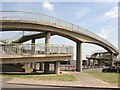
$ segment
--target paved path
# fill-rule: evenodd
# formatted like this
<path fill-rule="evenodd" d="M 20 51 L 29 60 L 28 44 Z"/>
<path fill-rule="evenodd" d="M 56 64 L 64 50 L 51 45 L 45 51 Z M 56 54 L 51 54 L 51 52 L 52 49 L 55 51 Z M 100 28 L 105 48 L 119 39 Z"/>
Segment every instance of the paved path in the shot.
<path fill-rule="evenodd" d="M 76 72 L 72 73 L 73 75 L 77 77 L 77 78 L 84 87 L 116 87 L 114 86 L 113 86 L 106 82 L 97 78 L 87 74 L 88 73 L 81 73 Z"/>
<path fill-rule="evenodd" d="M 15 84 L 30 85 L 35 85 L 40 86 L 38 85 L 47 86 L 64 86 L 79 87 L 98 87 L 102 88 L 100 87 L 105 88 L 118 88 L 114 86 L 113 86 L 108 83 L 94 77 L 89 75 L 86 73 L 71 72 L 73 73 L 70 73 L 77 77 L 78 81 L 54 81 L 40 80 L 27 79 L 15 78 L 12 79 L 7 82 L 7 84 Z"/>
<path fill-rule="evenodd" d="M 2 85 L 1 83 L 2 87 L 1 85 L 0 88 L 53 88 L 53 87 L 42 86 L 38 85 L 40 86 L 33 85 L 29 85 L 19 84 L 14 84 L 10 83 L 12 84 L 6 83 L 13 79 L 9 78 L 5 78 L 1 79 L 0 77 L 0 81 L 2 81 Z M 2 89 L 0 89 L 0 90 L 1 90 Z"/>
<path fill-rule="evenodd" d="M 5 78 L 1 81 L 3 81 L 2 84 L 3 86 L 2 90 L 120 90 L 115 88 L 114 89 L 112 88 L 97 88 L 93 87 L 95 88 L 87 87 L 81 87 L 77 88 L 69 87 L 61 87 L 47 86 L 48 85 L 44 86 L 38 85 L 39 86 L 33 85 L 28 85 L 14 84 L 9 84 L 5 83 L 7 82 L 11 79 L 7 78 Z"/>

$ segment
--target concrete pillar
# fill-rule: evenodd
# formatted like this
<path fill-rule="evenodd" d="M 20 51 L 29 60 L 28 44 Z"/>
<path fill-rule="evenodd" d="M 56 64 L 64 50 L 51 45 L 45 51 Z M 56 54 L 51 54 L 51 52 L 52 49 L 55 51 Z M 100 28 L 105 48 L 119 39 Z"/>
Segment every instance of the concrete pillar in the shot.
<path fill-rule="evenodd" d="M 93 60 L 93 68 L 95 68 L 95 60 Z"/>
<path fill-rule="evenodd" d="M 39 65 L 39 70 L 42 71 L 43 71 L 43 62 L 40 62 Z"/>
<path fill-rule="evenodd" d="M 90 59 L 88 59 L 88 63 L 87 68 L 91 67 L 90 66 Z"/>
<path fill-rule="evenodd" d="M 29 63 L 29 67 L 32 68 L 32 63 Z"/>
<path fill-rule="evenodd" d="M 46 54 L 50 53 L 49 49 L 50 43 L 50 39 L 51 33 L 49 32 L 46 33 L 45 42 L 45 47 L 46 45 L 45 52 Z"/>
<path fill-rule="evenodd" d="M 76 71 L 81 72 L 82 72 L 82 53 L 81 46 L 81 42 L 77 42 L 76 45 L 77 45 L 76 48 Z"/>
<path fill-rule="evenodd" d="M 51 33 L 49 32 L 46 33 L 45 42 L 45 54 L 46 54 L 50 53 L 49 48 L 48 48 L 50 44 L 50 39 Z M 49 62 L 45 62 L 44 65 L 44 73 L 49 73 Z M 41 65 L 40 64 L 40 66 L 41 66 Z"/>
<path fill-rule="evenodd" d="M 100 60 L 97 60 L 98 67 L 100 67 Z"/>
<path fill-rule="evenodd" d="M 26 66 L 28 66 L 28 63 L 26 63 Z"/>
<path fill-rule="evenodd" d="M 114 54 L 112 53 L 110 54 L 111 58 L 111 61 L 110 62 L 111 66 L 114 66 L 114 61 L 113 60 Z"/>
<path fill-rule="evenodd" d="M 35 69 L 36 69 L 36 63 L 34 63 L 36 62 L 32 63 L 32 68 Z"/>
<path fill-rule="evenodd" d="M 60 74 L 60 62 L 58 61 L 55 62 L 55 66 L 54 70 L 55 74 Z"/>
<path fill-rule="evenodd" d="M 44 72 L 45 74 L 49 73 L 49 62 L 45 62 L 44 65 Z"/>
<path fill-rule="evenodd" d="M 32 47 L 31 48 L 32 54 L 35 54 L 35 39 L 32 39 L 31 41 Z"/>
<path fill-rule="evenodd" d="M 45 42 L 45 54 L 46 54 L 50 53 L 49 49 L 50 43 L 50 39 L 51 33 L 49 32 L 46 33 Z M 49 62 L 45 62 L 44 65 L 44 73 L 49 73 Z"/>

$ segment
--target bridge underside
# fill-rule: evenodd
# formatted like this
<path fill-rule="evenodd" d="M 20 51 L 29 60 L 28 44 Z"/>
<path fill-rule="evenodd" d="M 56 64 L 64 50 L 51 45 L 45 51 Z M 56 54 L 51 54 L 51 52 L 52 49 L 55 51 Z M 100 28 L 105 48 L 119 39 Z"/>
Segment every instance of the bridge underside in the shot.
<path fill-rule="evenodd" d="M 5 64 L 14 63 L 22 63 L 35 62 L 48 62 L 61 61 L 68 60 L 72 60 L 73 54 L 63 54 L 65 55 L 61 54 L 56 54 L 52 55 L 54 54 L 50 55 L 48 55 L 42 54 L 44 55 L 36 55 L 24 56 L 20 55 L 22 56 L 18 55 L 13 55 L 15 56 L 12 55 L 8 56 L 4 56 L 0 57 L 0 59 L 3 61 L 1 63 Z"/>
<path fill-rule="evenodd" d="M 54 64 L 54 69 L 53 73 L 58 74 L 60 73 L 60 61 L 69 60 L 67 61 L 72 60 L 73 55 L 71 54 L 63 54 L 65 55 L 61 54 L 55 54 L 53 55 L 36 55 L 26 56 L 14 55 L 14 57 L 10 55 L 11 56 L 2 56 L 2 58 L 0 58 L 2 61 L 0 64 L 0 65 L 4 65 L 2 67 L 2 72 L 19 72 L 17 71 L 22 72 L 29 73 L 34 72 L 35 69 L 36 71 L 36 63 L 40 64 L 39 65 L 39 70 L 42 71 L 47 74 L 47 73 L 51 73 L 50 70 L 50 65 L 51 63 Z M 20 64 L 23 66 L 19 67 L 21 66 L 17 66 L 17 64 Z M 27 65 L 30 64 L 29 66 Z M 23 63 L 24 65 L 22 65 Z"/>

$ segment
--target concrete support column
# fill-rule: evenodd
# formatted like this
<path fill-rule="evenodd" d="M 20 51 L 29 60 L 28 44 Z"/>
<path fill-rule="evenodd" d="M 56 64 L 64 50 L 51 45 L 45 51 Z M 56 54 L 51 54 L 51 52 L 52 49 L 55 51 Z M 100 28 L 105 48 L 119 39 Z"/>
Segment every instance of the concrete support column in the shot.
<path fill-rule="evenodd" d="M 87 68 L 91 67 L 90 66 L 90 59 L 88 59 L 88 63 Z"/>
<path fill-rule="evenodd" d="M 110 60 L 111 64 L 110 62 L 111 66 L 114 66 L 114 61 L 113 60 L 114 54 L 112 53 L 110 54 L 111 58 L 111 62 Z"/>
<path fill-rule="evenodd" d="M 55 74 L 60 74 L 60 62 L 58 61 L 55 62 L 55 66 L 54 70 Z"/>
<path fill-rule="evenodd" d="M 28 66 L 28 63 L 26 63 L 26 66 Z"/>
<path fill-rule="evenodd" d="M 93 68 L 95 68 L 95 60 L 93 60 Z"/>
<path fill-rule="evenodd" d="M 32 39 L 31 41 L 32 47 L 31 48 L 32 54 L 35 54 L 35 39 Z"/>
<path fill-rule="evenodd" d="M 100 68 L 102 65 L 102 61 L 100 59 L 99 64 Z"/>
<path fill-rule="evenodd" d="M 76 48 L 76 71 L 81 72 L 82 72 L 82 53 L 81 46 L 81 42 L 77 42 L 76 45 L 77 45 Z"/>
<path fill-rule="evenodd" d="M 97 60 L 98 67 L 100 67 L 100 60 Z"/>
<path fill-rule="evenodd" d="M 32 65 L 33 69 L 36 69 L 36 64 L 35 61 Z"/>
<path fill-rule="evenodd" d="M 50 43 L 50 39 L 51 33 L 49 32 L 46 33 L 45 42 L 45 54 L 49 54 L 50 53 L 49 49 Z M 44 65 L 44 73 L 49 73 L 49 62 L 45 62 Z"/>
<path fill-rule="evenodd" d="M 49 62 L 45 62 L 44 65 L 44 72 L 45 74 L 49 73 Z"/>
<path fill-rule="evenodd" d="M 50 43 L 50 39 L 51 33 L 49 32 L 46 33 L 45 42 L 45 47 L 46 45 L 45 52 L 46 54 L 50 53 L 49 49 Z"/>
<path fill-rule="evenodd" d="M 43 71 L 43 62 L 40 62 L 39 65 L 39 70 L 42 71 Z"/>
<path fill-rule="evenodd" d="M 32 63 L 29 63 L 29 67 L 32 68 Z"/>

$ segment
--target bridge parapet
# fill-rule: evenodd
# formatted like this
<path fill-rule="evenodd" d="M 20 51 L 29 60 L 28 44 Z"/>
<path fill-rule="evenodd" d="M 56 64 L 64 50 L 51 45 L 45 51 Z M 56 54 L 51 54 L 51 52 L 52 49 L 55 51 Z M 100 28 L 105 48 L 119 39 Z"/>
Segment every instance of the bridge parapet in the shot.
<path fill-rule="evenodd" d="M 53 44 L 49 46 L 46 47 L 44 44 L 1 44 L 0 46 L 2 49 L 2 55 L 31 55 L 35 54 L 33 55 L 45 54 L 73 54 L 73 47 L 72 46 L 62 45 L 53 45 Z M 47 49 L 47 53 L 46 52 Z"/>

